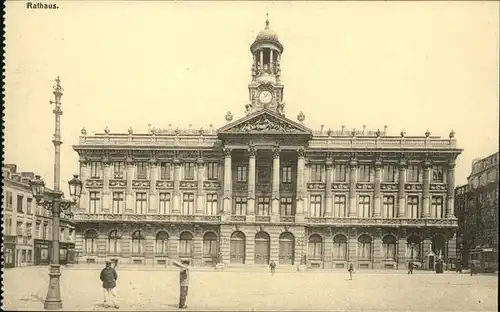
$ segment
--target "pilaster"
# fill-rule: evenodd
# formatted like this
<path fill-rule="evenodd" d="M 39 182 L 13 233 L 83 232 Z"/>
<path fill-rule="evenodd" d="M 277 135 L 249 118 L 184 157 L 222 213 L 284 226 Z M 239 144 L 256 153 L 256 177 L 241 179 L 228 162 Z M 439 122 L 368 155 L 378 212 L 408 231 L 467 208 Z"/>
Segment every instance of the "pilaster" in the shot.
<path fill-rule="evenodd" d="M 131 158 L 127 158 L 126 163 L 126 182 L 125 203 L 125 207 L 124 212 L 126 212 L 130 213 L 134 211 L 133 198 L 133 192 L 132 185 L 134 177 L 135 171 L 135 166 L 133 161 Z"/>
<path fill-rule="evenodd" d="M 454 199 L 455 177 L 455 163 L 456 162 L 452 161 L 448 164 L 447 173 L 447 192 L 446 213 L 446 218 L 455 218 L 454 211 Z"/>
<path fill-rule="evenodd" d="M 181 163 L 179 159 L 174 159 L 173 163 L 174 167 L 174 188 L 173 192 L 172 213 L 175 214 L 180 214 L 180 204 L 181 206 L 180 199 L 180 177 Z"/>
<path fill-rule="evenodd" d="M 333 214 L 333 196 L 332 191 L 333 169 L 333 161 L 330 155 L 327 158 L 326 163 L 326 167 L 325 188 L 326 188 L 325 193 L 326 202 L 325 217 L 331 217 Z"/>
<path fill-rule="evenodd" d="M 380 217 L 381 215 L 381 190 L 382 168 L 382 163 L 380 160 L 376 160 L 375 163 L 375 174 L 374 195 L 374 217 Z"/>
<path fill-rule="evenodd" d="M 357 215 L 357 193 L 356 189 L 357 177 L 357 171 L 358 163 L 356 159 L 351 159 L 350 163 L 349 164 L 350 169 L 349 190 L 349 217 L 356 217 Z"/>
<path fill-rule="evenodd" d="M 399 177 L 398 198 L 398 217 L 401 218 L 405 218 L 406 216 L 406 208 L 405 191 L 406 171 L 407 165 L 406 161 L 402 159 L 399 164 Z"/>
<path fill-rule="evenodd" d="M 277 217 L 279 221 L 280 193 L 280 151 L 278 147 L 273 150 L 273 168 L 272 172 L 273 176 L 272 185 L 272 197 L 271 218 L 273 219 Z"/>
<path fill-rule="evenodd" d="M 205 210 L 204 207 L 204 196 L 203 185 L 205 173 L 205 165 L 203 159 L 199 158 L 197 161 L 197 168 L 198 172 L 197 173 L 198 183 L 197 187 L 196 204 L 196 214 L 199 215 L 203 215 Z"/>
<path fill-rule="evenodd" d="M 430 216 L 430 181 L 432 164 L 430 160 L 426 159 L 424 163 L 423 187 L 422 210 L 422 217 L 425 218 L 429 218 Z"/>
<path fill-rule="evenodd" d="M 297 168 L 296 191 L 296 217 L 295 222 L 304 222 L 305 218 L 304 213 L 304 198 L 306 195 L 304 191 L 304 186 L 305 164 L 305 153 L 304 149 L 299 149 L 297 155 Z"/>
<path fill-rule="evenodd" d="M 223 212 L 225 216 L 231 214 L 232 208 L 232 150 L 225 147 L 223 151 L 224 153 L 224 186 L 223 190 L 224 194 L 223 199 Z"/>
<path fill-rule="evenodd" d="M 247 212 L 247 220 L 251 222 L 255 219 L 255 198 L 256 176 L 256 152 L 255 148 L 251 147 L 248 150 L 249 155 L 249 159 L 248 182 L 248 189 Z M 248 218 L 253 219 L 253 220 L 248 220 Z"/>
<path fill-rule="evenodd" d="M 86 184 L 90 176 L 90 169 L 88 164 L 85 160 L 81 160 L 80 163 L 80 172 L 82 184 L 82 189 L 79 210 L 83 212 L 88 212 L 89 210 L 89 193 Z"/>
<path fill-rule="evenodd" d="M 157 213 L 158 209 L 158 204 L 157 200 L 158 198 L 158 194 L 156 190 L 156 183 L 158 176 L 158 170 L 157 163 L 155 159 L 151 159 L 149 164 L 150 176 L 150 180 L 149 201 L 149 212 L 156 213 Z"/>
<path fill-rule="evenodd" d="M 358 243 L 357 239 L 358 233 L 356 228 L 352 228 L 349 230 L 348 245 L 348 263 L 352 263 L 356 268 L 357 266 L 357 262 L 358 258 L 357 253 L 357 247 Z"/>

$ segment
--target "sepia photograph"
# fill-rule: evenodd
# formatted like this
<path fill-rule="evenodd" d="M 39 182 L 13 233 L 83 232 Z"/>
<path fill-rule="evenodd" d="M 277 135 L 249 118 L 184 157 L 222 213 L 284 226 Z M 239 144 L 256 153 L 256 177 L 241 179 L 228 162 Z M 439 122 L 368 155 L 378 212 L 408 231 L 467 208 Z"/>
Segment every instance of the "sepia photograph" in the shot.
<path fill-rule="evenodd" d="M 2 171 L 2 311 L 301 311 L 498 311 L 500 36 L 500 1 L 147 1 L 7 0 L 4 5 Z"/>

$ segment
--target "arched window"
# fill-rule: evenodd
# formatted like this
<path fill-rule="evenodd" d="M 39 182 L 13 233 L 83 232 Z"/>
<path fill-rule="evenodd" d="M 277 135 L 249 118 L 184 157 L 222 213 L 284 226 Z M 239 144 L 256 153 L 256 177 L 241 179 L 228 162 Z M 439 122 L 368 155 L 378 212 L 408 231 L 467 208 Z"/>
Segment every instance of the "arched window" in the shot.
<path fill-rule="evenodd" d="M 90 229 L 85 232 L 84 239 L 84 249 L 87 254 L 92 254 L 97 253 L 97 246 L 98 234 L 94 229 Z"/>
<path fill-rule="evenodd" d="M 143 253 L 144 252 L 144 248 L 143 243 L 144 245 L 144 239 L 145 239 L 141 231 L 140 230 L 136 230 L 138 231 L 133 232 L 132 237 L 132 254 L 138 255 Z"/>
<path fill-rule="evenodd" d="M 436 234 L 432 239 L 432 248 L 437 257 L 443 259 L 447 259 L 447 244 L 446 237 L 442 234 Z"/>
<path fill-rule="evenodd" d="M 410 235 L 407 239 L 407 251 L 406 256 L 408 260 L 413 261 L 421 261 L 422 259 L 421 246 L 421 238 L 418 236 L 414 235 Z"/>
<path fill-rule="evenodd" d="M 157 233 L 155 241 L 155 246 L 156 254 L 159 255 L 166 255 L 168 252 L 168 238 L 169 238 L 168 234 L 164 231 L 161 231 Z"/>
<path fill-rule="evenodd" d="M 371 239 L 368 235 L 364 234 L 358 238 L 358 259 L 365 260 L 370 260 L 371 258 L 371 250 L 372 252 L 371 244 L 372 240 Z"/>
<path fill-rule="evenodd" d="M 346 236 L 342 235 L 337 235 L 334 237 L 333 244 L 333 258 L 336 260 L 347 260 L 347 240 Z"/>
<path fill-rule="evenodd" d="M 392 260 L 396 261 L 396 238 L 392 235 L 388 235 L 383 238 L 383 254 L 385 259 Z"/>
<path fill-rule="evenodd" d="M 182 232 L 179 237 L 179 255 L 185 257 L 191 257 L 192 253 L 192 243 L 193 237 L 191 233 L 187 232 Z"/>
<path fill-rule="evenodd" d="M 322 260 L 322 238 L 319 234 L 314 234 L 309 237 L 308 246 L 308 258 L 311 260 Z"/>
<path fill-rule="evenodd" d="M 120 251 L 120 243 L 119 245 L 120 239 L 121 238 L 119 235 L 117 230 L 114 230 L 110 232 L 108 236 L 108 253 L 113 254 L 118 254 Z"/>
<path fill-rule="evenodd" d="M 203 256 L 206 257 L 216 257 L 217 255 L 217 235 L 212 232 L 208 232 L 204 235 L 203 240 Z"/>

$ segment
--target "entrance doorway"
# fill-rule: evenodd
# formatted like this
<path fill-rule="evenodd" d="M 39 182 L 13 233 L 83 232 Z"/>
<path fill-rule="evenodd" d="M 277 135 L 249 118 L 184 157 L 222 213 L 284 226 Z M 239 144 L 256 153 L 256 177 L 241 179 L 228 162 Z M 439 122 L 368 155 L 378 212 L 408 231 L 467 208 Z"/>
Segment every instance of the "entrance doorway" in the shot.
<path fill-rule="evenodd" d="M 244 264 L 245 260 L 245 235 L 241 232 L 237 231 L 239 232 L 235 232 L 231 235 L 230 248 L 230 263 L 235 263 Z"/>
<path fill-rule="evenodd" d="M 257 264 L 269 264 L 270 243 L 270 239 L 269 235 L 265 232 L 261 231 L 261 232 L 257 233 L 255 237 L 255 254 L 254 263 Z"/>
<path fill-rule="evenodd" d="M 280 235 L 279 240 L 279 263 L 282 264 L 286 264 L 293 265 L 294 263 L 294 238 L 293 234 L 288 232 L 285 232 Z"/>

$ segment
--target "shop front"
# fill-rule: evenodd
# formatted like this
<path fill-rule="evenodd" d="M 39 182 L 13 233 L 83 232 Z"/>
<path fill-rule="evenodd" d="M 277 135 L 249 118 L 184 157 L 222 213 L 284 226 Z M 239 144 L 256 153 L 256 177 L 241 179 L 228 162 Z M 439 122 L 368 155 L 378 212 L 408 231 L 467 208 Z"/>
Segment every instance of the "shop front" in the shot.
<path fill-rule="evenodd" d="M 51 241 L 47 240 L 34 239 L 34 265 L 47 265 L 51 262 L 50 261 Z"/>
<path fill-rule="evenodd" d="M 3 237 L 4 242 L 3 243 L 2 252 L 4 259 L 4 267 L 7 268 L 11 268 L 15 267 L 16 259 L 15 260 L 16 240 L 16 236 L 13 236 L 7 235 Z"/>

